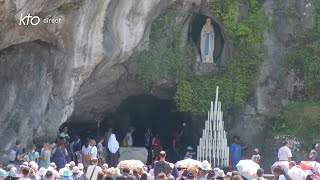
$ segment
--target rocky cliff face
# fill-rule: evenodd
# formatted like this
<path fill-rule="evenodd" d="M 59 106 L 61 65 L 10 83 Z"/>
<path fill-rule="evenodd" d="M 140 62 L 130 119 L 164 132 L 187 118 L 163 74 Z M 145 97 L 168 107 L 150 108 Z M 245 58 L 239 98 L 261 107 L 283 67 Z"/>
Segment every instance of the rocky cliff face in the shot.
<path fill-rule="evenodd" d="M 249 149 L 246 153 L 247 158 L 250 158 L 252 149 L 256 147 L 260 148 L 265 157 L 263 164 L 264 168 L 269 168 L 269 165 L 276 161 L 278 147 L 281 146 L 280 139 L 274 139 L 273 135 L 270 131 L 270 126 L 266 120 L 266 117 L 274 115 L 282 109 L 290 100 L 290 94 L 295 83 L 287 72 L 284 65 L 284 59 L 289 50 L 295 47 L 295 45 L 292 41 L 292 35 L 298 22 L 305 28 L 312 28 L 315 22 L 314 13 L 314 8 L 310 1 L 304 0 L 286 0 L 281 2 L 270 0 L 266 0 L 264 4 L 264 11 L 271 24 L 271 28 L 265 32 L 264 46 L 266 50 L 255 87 L 252 91 L 252 95 L 248 98 L 247 103 L 244 108 L 238 108 L 234 113 L 234 119 L 231 120 L 233 129 L 232 127 L 230 134 L 239 134 L 245 143 L 249 144 Z M 299 15 L 300 19 L 298 20 L 291 16 L 286 14 L 289 11 L 294 11 Z M 302 153 L 294 152 L 294 159 L 297 161 L 301 160 Z"/>
<path fill-rule="evenodd" d="M 131 95 L 145 93 L 143 87 L 132 78 L 133 66 L 132 60 L 140 52 L 147 47 L 151 24 L 161 13 L 174 6 L 182 15 L 188 16 L 195 7 L 199 7 L 205 0 L 137 0 L 133 1 L 123 0 L 54 0 L 22 0 L 18 1 L 6 0 L 0 0 L 0 121 L 1 125 L 0 138 L 4 139 L 0 151 L 5 153 L 16 139 L 21 139 L 25 144 L 35 140 L 48 140 L 54 138 L 60 125 L 69 118 L 78 121 L 93 121 L 96 116 L 101 116 L 114 111 L 125 98 Z M 276 11 L 277 5 L 275 0 L 266 0 L 264 6 L 266 13 L 273 25 L 270 31 L 266 31 L 265 42 L 266 52 L 258 80 L 245 108 L 237 109 L 234 113 L 234 118 L 229 121 L 230 127 L 230 134 L 240 134 L 247 143 L 255 145 L 260 143 L 264 138 L 264 118 L 260 116 L 275 112 L 288 102 L 288 93 L 292 84 L 284 69 L 282 59 L 289 49 L 294 45 L 290 43 L 290 35 L 293 31 L 294 25 L 291 19 L 280 14 Z M 300 13 L 302 23 L 308 28 L 313 27 L 312 5 L 307 6 L 308 0 L 286 0 L 282 3 Z M 21 15 L 27 15 L 38 16 L 42 21 L 37 25 L 19 25 Z M 46 19 L 60 20 L 60 23 L 47 24 L 42 22 Z M 203 13 L 211 18 L 213 14 Z"/>
<path fill-rule="evenodd" d="M 0 122 L 3 126 L 0 130 L 0 138 L 4 139 L 0 151 L 7 151 L 16 139 L 21 139 L 25 145 L 33 140 L 43 140 L 55 138 L 59 126 L 73 114 L 73 118 L 80 121 L 91 119 L 96 115 L 102 115 L 107 112 L 113 111 L 127 96 L 144 92 L 142 86 L 130 79 L 130 72 L 128 60 L 146 47 L 151 24 L 158 16 L 168 8 L 174 5 L 183 13 L 187 14 L 194 5 L 199 5 L 201 0 L 161 0 L 149 1 L 141 0 L 133 1 L 119 0 L 115 1 L 107 0 L 76 0 L 72 1 L 62 0 L 53 1 L 45 0 L 20 1 L 2 0 L 0 4 L 0 70 Z M 41 21 L 38 25 L 19 25 L 21 14 L 25 16 L 29 14 L 39 17 Z M 43 22 L 47 18 L 59 23 L 47 24 Z M 32 22 L 35 24 L 37 19 Z"/>

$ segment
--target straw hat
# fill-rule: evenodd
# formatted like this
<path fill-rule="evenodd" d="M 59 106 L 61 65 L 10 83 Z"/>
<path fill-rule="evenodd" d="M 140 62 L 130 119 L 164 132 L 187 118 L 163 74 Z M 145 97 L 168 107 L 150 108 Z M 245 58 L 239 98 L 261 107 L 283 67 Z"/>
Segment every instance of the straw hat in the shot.
<path fill-rule="evenodd" d="M 43 176 L 46 174 L 46 169 L 42 167 L 39 169 L 38 175 Z"/>
<path fill-rule="evenodd" d="M 65 168 L 69 168 L 68 169 L 70 168 L 70 164 L 66 163 L 68 164 L 65 164 Z"/>
<path fill-rule="evenodd" d="M 55 169 L 51 166 L 50 165 L 47 169 L 47 171 L 52 171 L 52 173 Z"/>
<path fill-rule="evenodd" d="M 80 171 L 78 167 L 76 166 L 74 166 L 72 170 L 73 173 L 79 173 Z"/>
<path fill-rule="evenodd" d="M 211 166 L 209 162 L 206 160 L 204 161 L 203 161 L 200 167 L 201 169 L 207 171 L 211 170 Z"/>
<path fill-rule="evenodd" d="M 38 170 L 39 166 L 38 165 L 35 161 L 30 161 L 29 164 L 29 166 L 35 170 Z"/>
<path fill-rule="evenodd" d="M 75 162 L 74 161 L 70 161 L 69 165 L 71 166 L 69 167 L 74 167 L 75 166 Z"/>
<path fill-rule="evenodd" d="M 192 151 L 193 149 L 190 145 L 189 147 L 188 145 L 187 150 Z"/>
<path fill-rule="evenodd" d="M 55 169 L 58 167 L 56 165 L 53 161 L 52 164 L 51 162 L 49 166 L 53 167 Z"/>
<path fill-rule="evenodd" d="M 224 171 L 220 169 L 218 171 L 218 177 L 225 177 Z"/>
<path fill-rule="evenodd" d="M 79 163 L 78 166 L 79 170 L 83 170 L 84 168 L 83 164 L 81 163 Z"/>

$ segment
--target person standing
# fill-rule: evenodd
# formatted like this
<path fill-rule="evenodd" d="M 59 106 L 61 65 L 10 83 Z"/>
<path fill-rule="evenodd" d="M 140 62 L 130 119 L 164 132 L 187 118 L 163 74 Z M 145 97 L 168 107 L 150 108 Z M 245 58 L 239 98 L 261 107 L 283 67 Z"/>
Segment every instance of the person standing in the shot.
<path fill-rule="evenodd" d="M 28 155 L 28 151 L 27 148 L 24 148 L 23 147 L 21 156 L 22 162 L 29 162 L 30 160 Z"/>
<path fill-rule="evenodd" d="M 32 144 L 31 149 L 28 154 L 29 160 L 32 161 L 37 162 L 35 163 L 39 164 L 39 154 L 36 150 L 36 145 L 34 144 Z"/>
<path fill-rule="evenodd" d="M 20 140 L 16 140 L 15 146 L 12 147 L 10 151 L 9 158 L 9 164 L 13 164 L 18 169 L 21 164 L 22 159 L 21 156 L 21 152 L 20 145 L 21 147 L 21 142 Z"/>
<path fill-rule="evenodd" d="M 175 131 L 173 134 L 173 138 L 171 142 L 171 160 L 172 162 L 176 162 L 180 160 L 181 158 L 180 151 L 181 149 L 180 144 L 182 136 L 183 136 L 184 131 L 182 128 L 182 131 L 181 129 L 179 133 L 179 131 Z"/>
<path fill-rule="evenodd" d="M 59 135 L 59 137 L 65 138 L 66 142 L 67 141 L 71 138 L 70 137 L 67 132 L 68 131 L 68 127 L 65 126 L 62 131 Z"/>
<path fill-rule="evenodd" d="M 252 154 L 251 160 L 258 164 L 260 163 L 260 161 L 261 157 L 259 153 L 259 149 L 257 148 L 256 147 L 253 151 L 253 156 Z"/>
<path fill-rule="evenodd" d="M 160 160 L 155 162 L 154 165 L 154 177 L 156 177 L 161 173 L 167 174 L 165 175 L 168 177 L 170 177 L 171 169 L 169 162 L 168 163 L 165 159 L 166 157 L 166 153 L 165 151 L 161 151 L 159 155 L 160 159 Z"/>
<path fill-rule="evenodd" d="M 278 150 L 278 160 L 281 161 L 291 161 L 292 155 L 290 148 L 292 147 L 292 143 L 288 141 L 286 141 L 282 144 L 284 145 Z"/>
<path fill-rule="evenodd" d="M 82 162 L 84 166 L 84 167 L 88 167 L 90 163 L 91 156 L 90 154 L 91 152 L 90 139 L 88 139 L 87 137 L 86 142 L 82 147 L 82 151 L 81 151 L 83 159 L 82 158 Z"/>
<path fill-rule="evenodd" d="M 77 164 L 82 163 L 82 159 L 81 150 L 82 149 L 81 144 L 80 135 L 76 135 L 72 147 L 71 147 L 74 154 L 73 160 L 74 159 L 76 165 L 79 165 Z"/>
<path fill-rule="evenodd" d="M 151 128 L 147 128 L 145 136 L 145 146 L 148 152 L 147 164 L 151 164 L 152 160 L 152 144 L 153 136 Z"/>
<path fill-rule="evenodd" d="M 89 180 L 94 180 L 98 179 L 98 173 L 102 171 L 101 167 L 98 166 L 98 158 L 93 158 L 92 161 L 92 165 L 88 167 L 88 169 L 86 175 L 86 179 Z"/>
<path fill-rule="evenodd" d="M 90 157 L 91 163 L 92 165 L 92 160 L 94 159 L 98 159 L 98 151 L 96 145 L 96 141 L 93 139 L 91 139 L 90 142 L 91 149 L 90 150 Z"/>
<path fill-rule="evenodd" d="M 109 127 L 106 133 L 105 134 L 104 138 L 105 140 L 105 145 L 107 145 L 110 137 L 112 133 L 113 129 L 112 127 Z"/>
<path fill-rule="evenodd" d="M 62 131 L 59 135 L 59 137 L 65 138 L 64 139 L 64 140 L 63 144 L 65 148 L 67 151 L 66 156 L 65 154 L 66 158 L 66 161 L 69 162 L 70 162 L 70 157 L 67 155 L 71 154 L 69 141 L 70 139 L 70 137 L 67 132 L 68 132 L 68 128 L 69 127 L 65 126 Z"/>
<path fill-rule="evenodd" d="M 134 132 L 134 128 L 133 127 L 129 127 L 128 132 L 126 134 L 124 141 L 125 141 L 124 146 L 131 147 L 133 146 L 133 142 L 132 133 Z"/>
<path fill-rule="evenodd" d="M 110 167 L 116 167 L 118 163 L 119 151 L 118 152 L 119 148 L 119 143 L 116 138 L 115 134 L 111 134 L 108 142 L 107 151 L 108 155 L 107 156 L 107 163 L 109 166 Z"/>
<path fill-rule="evenodd" d="M 152 142 L 153 136 L 151 128 L 147 128 L 145 136 L 145 146 L 147 149 L 151 149 Z"/>
<path fill-rule="evenodd" d="M 241 158 L 241 151 L 248 146 L 243 146 L 243 148 L 240 144 L 240 136 L 234 136 L 233 139 L 234 142 L 231 145 L 230 150 L 232 165 L 233 170 L 236 170 L 237 172 L 237 168 L 236 166 L 240 160 Z"/>
<path fill-rule="evenodd" d="M 103 164 L 104 162 L 104 157 L 105 157 L 104 153 L 104 149 L 103 145 L 104 139 L 105 138 L 101 137 L 99 142 L 97 146 L 98 154 L 98 156 L 99 164 Z"/>
<path fill-rule="evenodd" d="M 160 151 L 162 150 L 161 143 L 160 135 L 157 133 L 153 139 L 152 141 L 152 145 L 153 153 L 152 162 L 156 160 L 158 160 Z"/>
<path fill-rule="evenodd" d="M 41 150 L 40 156 L 39 160 L 40 158 L 40 164 L 39 162 L 40 167 L 42 167 L 46 169 L 49 167 L 50 163 L 51 151 L 50 152 L 49 148 L 50 150 L 49 145 L 48 143 L 43 143 L 43 148 Z"/>
<path fill-rule="evenodd" d="M 64 168 L 67 163 L 66 158 L 67 151 L 64 146 L 64 143 L 65 139 L 61 137 L 60 136 L 57 140 L 57 146 L 52 150 L 52 154 L 54 154 L 53 162 L 57 165 L 57 168 L 55 169 L 60 170 L 62 168 Z"/>
<path fill-rule="evenodd" d="M 295 162 L 296 161 L 290 161 L 289 163 L 289 167 L 288 174 L 292 179 L 297 180 L 304 180 L 306 179 L 306 175 L 304 171 L 299 167 L 301 166 L 297 166 Z"/>

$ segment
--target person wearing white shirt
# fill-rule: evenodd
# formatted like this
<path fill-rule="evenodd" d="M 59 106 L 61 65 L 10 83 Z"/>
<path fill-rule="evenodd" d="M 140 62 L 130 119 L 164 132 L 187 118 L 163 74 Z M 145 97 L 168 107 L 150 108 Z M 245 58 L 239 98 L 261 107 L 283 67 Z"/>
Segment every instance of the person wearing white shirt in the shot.
<path fill-rule="evenodd" d="M 81 150 L 82 156 L 82 162 L 84 166 L 84 167 L 88 167 L 90 163 L 91 155 L 91 147 L 89 143 L 91 142 L 89 141 L 91 140 L 87 139 L 85 144 L 82 147 L 82 152 Z"/>
<path fill-rule="evenodd" d="M 94 158 L 98 158 L 98 151 L 96 145 L 96 141 L 93 139 L 91 139 L 90 143 L 91 147 L 90 154 L 91 158 L 89 159 L 93 160 Z"/>
<path fill-rule="evenodd" d="M 298 166 L 296 165 L 295 161 L 290 161 L 289 165 L 289 169 L 288 174 L 292 179 L 293 180 L 304 180 L 306 179 L 306 175 L 304 171 Z"/>
<path fill-rule="evenodd" d="M 66 127 L 64 127 L 63 130 L 59 135 L 59 137 L 65 138 L 66 142 L 67 143 L 69 142 L 67 141 L 71 138 L 70 137 L 67 132 L 68 130 L 68 128 Z"/>
<path fill-rule="evenodd" d="M 278 160 L 281 161 L 291 161 L 292 155 L 290 148 L 292 147 L 292 144 L 288 141 L 287 140 L 284 144 L 284 146 L 279 149 L 278 154 Z"/>
<path fill-rule="evenodd" d="M 90 165 L 87 170 L 86 176 L 86 180 L 96 180 L 99 172 L 102 171 L 101 167 L 98 166 L 98 160 L 99 159 L 95 158 L 93 159 L 92 160 L 92 164 L 94 165 Z"/>
<path fill-rule="evenodd" d="M 134 132 L 134 128 L 132 127 L 130 127 L 129 130 L 126 135 L 127 146 L 130 147 L 134 146 L 133 145 L 133 141 L 132 134 Z"/>

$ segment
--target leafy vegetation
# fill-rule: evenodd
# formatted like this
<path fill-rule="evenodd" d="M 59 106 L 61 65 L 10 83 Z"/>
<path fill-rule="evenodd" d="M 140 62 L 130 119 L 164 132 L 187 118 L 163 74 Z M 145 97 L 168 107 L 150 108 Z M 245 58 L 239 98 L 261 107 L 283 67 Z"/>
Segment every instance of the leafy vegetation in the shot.
<path fill-rule="evenodd" d="M 271 117 L 270 120 L 272 127 L 273 131 L 282 134 L 293 135 L 297 137 L 301 140 L 302 146 L 304 149 L 308 149 L 310 145 L 314 139 L 320 138 L 319 132 L 320 128 L 320 102 L 305 101 L 303 102 L 293 102 L 289 104 L 277 115 Z"/>
<path fill-rule="evenodd" d="M 223 25 L 230 40 L 233 51 L 232 58 L 228 60 L 226 68 L 222 70 L 221 74 L 216 77 L 206 77 L 208 76 L 193 77 L 180 82 L 177 87 L 177 91 L 174 98 L 177 104 L 178 110 L 183 111 L 203 112 L 208 110 L 210 101 L 214 99 L 216 86 L 220 86 L 221 99 L 223 103 L 223 108 L 226 110 L 230 109 L 233 105 L 244 105 L 250 92 L 250 89 L 256 80 L 258 71 L 261 64 L 264 50 L 262 46 L 262 42 L 264 38 L 264 32 L 270 25 L 269 21 L 266 18 L 262 9 L 262 0 L 250 0 L 250 7 L 247 15 L 241 19 L 239 19 L 239 1 L 208 0 L 213 13 Z"/>
<path fill-rule="evenodd" d="M 306 29 L 302 24 L 302 20 L 299 18 L 295 18 L 296 22 L 296 27 L 292 38 L 293 42 L 297 44 L 297 47 L 292 48 L 285 59 L 286 69 L 287 67 L 288 72 L 293 71 L 297 77 L 304 82 L 304 99 L 316 100 L 320 98 L 319 87 L 320 89 L 320 26 L 320 1 L 314 0 L 310 2 L 315 9 L 315 23 L 314 27 L 310 29 Z M 298 98 L 294 100 L 299 100 Z"/>
<path fill-rule="evenodd" d="M 175 14 L 171 12 L 168 12 L 157 19 L 152 25 L 150 36 L 149 50 L 142 53 L 137 62 L 137 77 L 144 85 L 146 87 L 150 89 L 162 80 L 167 78 L 171 75 L 175 76 L 179 79 L 186 77 L 191 60 L 193 52 L 192 47 L 188 44 L 182 46 L 182 28 L 175 20 Z"/>
<path fill-rule="evenodd" d="M 291 98 L 293 101 L 286 106 L 278 115 L 274 115 L 270 119 L 273 131 L 279 133 L 297 136 L 301 141 L 303 149 L 305 150 L 309 149 L 313 140 L 319 138 L 320 122 L 319 114 L 320 110 L 320 103 L 316 102 L 320 97 L 319 89 L 320 87 L 320 29 L 320 1 L 316 0 L 310 0 L 311 4 L 314 8 L 315 23 L 313 27 L 309 29 L 302 24 L 305 22 L 294 8 L 286 7 L 284 5 L 280 0 L 278 3 L 278 11 L 282 13 L 281 15 L 286 17 L 295 22 L 295 26 L 294 31 L 290 42 L 295 45 L 287 54 L 285 58 L 285 64 L 288 73 L 293 73 L 303 84 L 303 89 L 299 91 L 299 96 Z"/>

